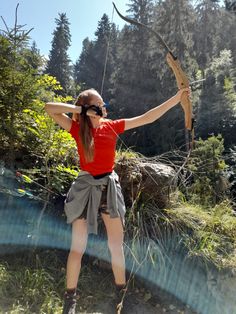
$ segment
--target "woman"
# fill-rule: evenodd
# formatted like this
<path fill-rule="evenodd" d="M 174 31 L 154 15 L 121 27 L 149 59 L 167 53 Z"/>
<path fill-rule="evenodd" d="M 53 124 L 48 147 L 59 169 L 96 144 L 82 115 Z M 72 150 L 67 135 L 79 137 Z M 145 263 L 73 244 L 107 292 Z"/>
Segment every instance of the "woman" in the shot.
<path fill-rule="evenodd" d="M 65 204 L 65 210 L 67 217 L 67 222 L 72 224 L 72 240 L 71 247 L 67 262 L 66 288 L 63 314 L 74 314 L 76 305 L 76 292 L 81 266 L 81 260 L 86 248 L 88 233 L 97 233 L 97 216 L 99 211 L 106 228 L 108 239 L 108 245 L 111 256 L 111 261 L 117 293 L 117 312 L 119 312 L 123 306 L 122 302 L 124 294 L 126 290 L 125 261 L 123 247 L 123 230 L 125 207 L 121 190 L 117 175 L 113 170 L 114 166 L 116 139 L 118 134 L 130 129 L 154 122 L 170 109 L 180 102 L 182 93 L 190 91 L 186 88 L 178 91 L 177 94 L 162 104 L 148 111 L 142 115 L 128 119 L 111 120 L 105 119 L 106 115 L 103 99 L 95 89 L 84 90 L 78 97 L 75 105 L 64 104 L 60 103 L 47 103 L 44 108 L 50 116 L 76 140 L 80 162 L 81 171 L 69 190 Z M 69 112 L 73 113 L 72 119 L 65 114 Z"/>

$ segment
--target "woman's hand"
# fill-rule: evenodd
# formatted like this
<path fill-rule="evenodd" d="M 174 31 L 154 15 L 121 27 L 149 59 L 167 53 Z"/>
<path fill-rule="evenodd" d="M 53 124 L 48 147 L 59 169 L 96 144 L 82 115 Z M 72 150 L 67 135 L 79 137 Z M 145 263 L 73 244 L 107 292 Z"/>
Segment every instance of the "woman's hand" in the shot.
<path fill-rule="evenodd" d="M 183 88 L 179 90 L 178 91 L 176 94 L 176 95 L 178 102 L 180 102 L 182 97 L 183 93 L 186 93 L 187 91 L 189 98 L 191 95 L 191 88 L 189 87 L 185 87 L 187 88 Z"/>
<path fill-rule="evenodd" d="M 84 106 L 80 106 L 76 105 L 75 112 L 75 113 L 79 114 L 83 113 L 83 107 L 85 110 L 85 107 Z"/>

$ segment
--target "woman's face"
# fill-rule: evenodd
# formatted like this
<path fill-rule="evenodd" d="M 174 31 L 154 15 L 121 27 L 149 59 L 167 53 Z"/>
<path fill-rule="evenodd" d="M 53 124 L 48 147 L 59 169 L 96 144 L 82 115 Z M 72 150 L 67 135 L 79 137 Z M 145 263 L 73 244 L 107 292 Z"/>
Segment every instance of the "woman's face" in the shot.
<path fill-rule="evenodd" d="M 99 106 L 102 110 L 104 118 L 105 117 L 107 116 L 106 108 L 104 107 L 104 103 L 102 98 L 98 93 L 94 93 L 91 99 L 90 104 L 91 105 Z M 99 118 L 98 119 L 102 117 L 98 116 L 95 116 L 95 118 Z"/>

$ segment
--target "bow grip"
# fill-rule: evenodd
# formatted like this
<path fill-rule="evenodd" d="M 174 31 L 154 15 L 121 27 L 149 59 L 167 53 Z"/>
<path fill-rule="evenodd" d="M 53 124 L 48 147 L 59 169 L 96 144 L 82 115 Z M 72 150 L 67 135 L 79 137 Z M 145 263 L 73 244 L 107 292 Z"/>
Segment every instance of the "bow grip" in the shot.
<path fill-rule="evenodd" d="M 176 77 L 177 85 L 179 89 L 187 87 L 189 87 L 189 83 L 188 79 L 186 75 L 183 71 L 178 60 L 169 52 L 168 51 L 166 58 L 168 64 L 174 73 L 175 77 Z M 191 131 L 193 126 L 192 125 L 192 106 L 191 102 L 187 93 L 183 93 L 181 99 L 181 105 L 184 111 L 185 117 L 185 127 L 189 130 Z"/>

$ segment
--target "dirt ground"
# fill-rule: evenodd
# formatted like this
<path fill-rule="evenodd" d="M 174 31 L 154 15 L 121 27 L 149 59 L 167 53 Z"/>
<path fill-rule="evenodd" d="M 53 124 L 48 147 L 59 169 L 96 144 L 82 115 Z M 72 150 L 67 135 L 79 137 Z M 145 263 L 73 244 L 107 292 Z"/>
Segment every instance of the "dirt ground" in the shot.
<path fill-rule="evenodd" d="M 161 314 L 165 313 L 172 314 L 197 314 L 187 305 L 182 303 L 178 300 L 164 291 L 160 290 L 153 296 L 151 292 L 146 289 L 142 287 L 129 287 L 126 298 L 126 309 L 125 314 Z M 115 314 L 114 305 L 113 300 L 114 294 L 111 290 L 102 287 L 103 291 L 103 297 L 99 296 L 95 294 L 91 294 L 86 296 L 82 293 L 78 301 L 77 310 L 77 314 Z"/>
<path fill-rule="evenodd" d="M 114 301 L 115 293 L 113 276 L 111 270 L 105 270 L 95 266 L 84 266 L 82 269 L 82 273 L 79 280 L 78 291 L 77 314 L 116 314 Z M 199 314 L 191 310 L 190 306 L 182 303 L 177 299 L 168 293 L 160 289 L 155 288 L 155 295 L 151 288 L 146 288 L 148 285 L 136 278 L 129 281 L 128 290 L 126 296 L 126 310 L 123 314 L 161 314 L 165 313 L 172 314 Z M 12 307 L 12 303 L 6 302 L 9 300 L 0 300 L 0 313 L 8 313 Z M 37 314 L 41 313 L 40 304 L 38 309 L 23 311 L 25 310 L 14 311 L 14 313 L 26 313 Z M 55 312 L 58 313 L 58 308 Z M 53 314 L 51 312 L 46 314 Z"/>

